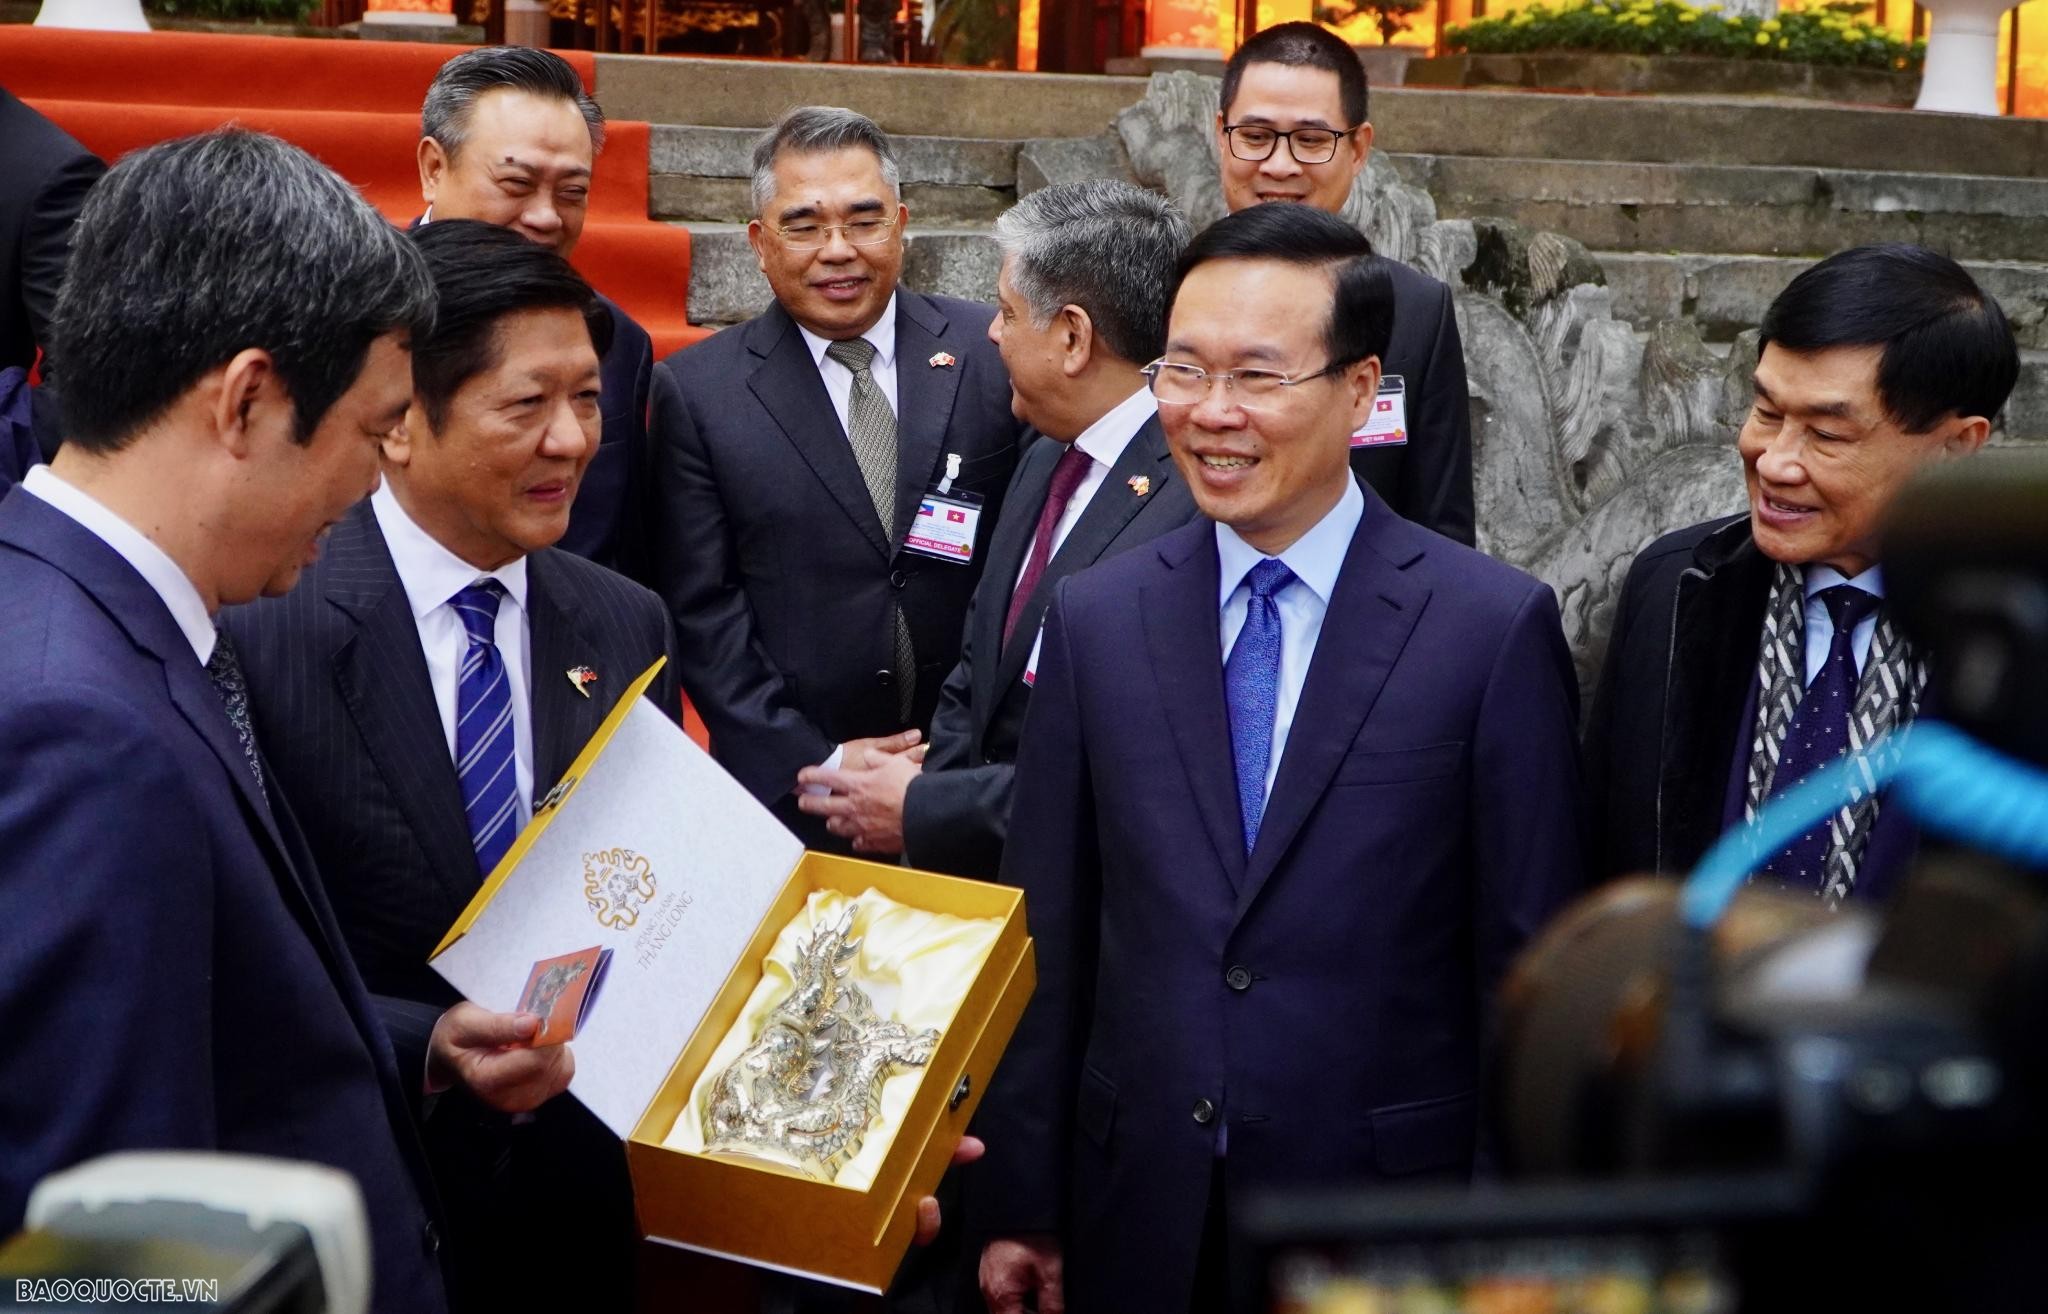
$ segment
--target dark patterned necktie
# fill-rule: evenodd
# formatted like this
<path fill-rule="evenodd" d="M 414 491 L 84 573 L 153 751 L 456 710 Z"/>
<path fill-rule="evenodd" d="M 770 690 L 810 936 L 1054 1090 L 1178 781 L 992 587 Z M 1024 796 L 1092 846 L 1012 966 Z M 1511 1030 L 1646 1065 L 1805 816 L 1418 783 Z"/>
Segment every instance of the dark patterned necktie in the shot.
<path fill-rule="evenodd" d="M 886 540 L 894 547 L 900 528 L 894 524 L 894 493 L 898 464 L 897 418 L 871 369 L 877 349 L 863 338 L 829 342 L 825 355 L 847 368 L 854 378 L 848 406 L 848 438 Z M 911 636 L 900 605 L 891 602 L 892 641 L 899 719 L 908 722 L 915 695 L 916 659 Z"/>
<path fill-rule="evenodd" d="M 1850 746 L 1850 717 L 1856 698 L 1858 675 L 1853 646 L 1853 630 L 1879 606 L 1879 597 L 1848 584 L 1829 587 L 1817 595 L 1828 611 L 1834 629 L 1825 660 L 1793 712 L 1772 784 L 1772 797 L 1782 793 L 1814 771 L 1842 756 Z M 1829 842 L 1829 825 L 1823 821 L 1786 846 L 1765 868 L 1793 889 L 1817 891 L 1824 876 Z"/>
<path fill-rule="evenodd" d="M 1244 621 L 1225 665 L 1225 688 L 1246 853 L 1254 849 L 1266 800 L 1266 778 L 1271 761 L 1283 640 L 1277 595 L 1297 579 L 1293 572 L 1278 558 L 1266 558 L 1253 567 L 1244 580 L 1251 592 Z"/>
<path fill-rule="evenodd" d="M 233 728 L 259 790 L 263 790 L 265 778 L 251 718 L 246 682 L 230 637 L 226 631 L 217 629 L 215 645 L 205 669 L 224 705 L 229 723 Z"/>
<path fill-rule="evenodd" d="M 1038 520 L 1032 547 L 1012 598 L 1004 624 L 1002 646 L 1007 648 L 1021 615 L 1043 576 L 1048 564 L 1057 527 L 1075 493 L 1094 464 L 1094 458 L 1071 443 L 1054 467 L 1046 501 Z"/>
<path fill-rule="evenodd" d="M 480 873 L 489 876 L 519 830 L 515 740 L 510 684 L 503 657 L 495 642 L 495 623 L 503 595 L 502 585 L 488 578 L 461 589 L 450 601 L 464 625 L 468 642 L 459 670 L 457 697 L 456 766 Z"/>

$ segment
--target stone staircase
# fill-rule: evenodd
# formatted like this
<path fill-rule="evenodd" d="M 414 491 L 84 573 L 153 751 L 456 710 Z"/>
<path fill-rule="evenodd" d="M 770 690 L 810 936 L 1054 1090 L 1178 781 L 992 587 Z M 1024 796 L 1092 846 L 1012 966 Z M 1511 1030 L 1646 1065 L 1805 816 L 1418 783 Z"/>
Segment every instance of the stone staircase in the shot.
<path fill-rule="evenodd" d="M 1756 323 L 1768 301 L 1812 258 L 1860 241 L 1915 240 L 1955 254 L 2000 298 L 2028 350 L 2027 369 L 2006 426 L 2018 437 L 2048 437 L 2048 121 L 1975 119 L 1757 98 L 1633 98 L 1391 88 L 1372 93 L 1379 156 L 1404 182 L 1429 192 L 1441 219 L 1497 217 L 1575 238 L 1599 260 L 1619 315 L 1647 334 L 1660 320 L 1690 320 L 1709 344 L 1723 347 Z M 757 130 L 789 103 L 845 103 L 874 116 L 898 137 L 906 202 L 913 214 L 906 278 L 921 288 L 988 300 L 997 264 L 988 226 L 1016 197 L 1063 178 L 1129 173 L 1130 165 L 1108 122 L 1145 93 L 1143 80 L 693 61 L 682 77 L 675 62 L 611 56 L 600 62 L 599 93 L 609 112 L 653 119 L 651 212 L 693 231 L 692 323 L 730 324 L 759 311 L 769 295 L 745 240 L 750 145 Z"/>

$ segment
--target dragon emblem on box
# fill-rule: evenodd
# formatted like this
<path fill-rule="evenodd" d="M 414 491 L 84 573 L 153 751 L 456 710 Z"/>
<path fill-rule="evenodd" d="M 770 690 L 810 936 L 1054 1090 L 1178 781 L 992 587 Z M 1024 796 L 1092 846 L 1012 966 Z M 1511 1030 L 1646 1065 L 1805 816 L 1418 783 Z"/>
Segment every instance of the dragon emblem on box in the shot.
<path fill-rule="evenodd" d="M 859 905 L 850 905 L 836 924 L 821 927 L 797 950 L 792 991 L 764 1021 L 755 1039 L 717 1078 L 706 1095 L 707 1150 L 769 1157 L 829 1182 L 858 1151 L 878 1112 L 883 1081 L 897 1068 L 923 1066 L 931 1059 L 941 1034 L 935 1029 L 914 1031 L 902 1023 L 879 1018 L 867 993 L 850 978 L 862 942 L 851 935 Z"/>
<path fill-rule="evenodd" d="M 611 929 L 628 929 L 638 921 L 642 907 L 652 899 L 656 891 L 656 880 L 647 858 L 629 849 L 614 848 L 584 855 L 583 889 L 588 905 L 600 924 Z"/>

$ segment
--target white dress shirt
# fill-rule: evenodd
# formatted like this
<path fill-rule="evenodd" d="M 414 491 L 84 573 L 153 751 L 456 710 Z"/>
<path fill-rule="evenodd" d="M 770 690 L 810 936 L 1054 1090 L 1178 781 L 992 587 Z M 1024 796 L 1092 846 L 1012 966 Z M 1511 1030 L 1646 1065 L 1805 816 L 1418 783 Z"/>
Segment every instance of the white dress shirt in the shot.
<path fill-rule="evenodd" d="M 47 464 L 32 466 L 21 481 L 21 487 L 94 534 L 125 560 L 160 597 L 203 667 L 210 661 L 217 638 L 217 629 L 198 591 L 184 571 L 162 549 L 108 507 L 56 474 Z"/>
<path fill-rule="evenodd" d="M 529 672 L 531 653 L 527 606 L 527 571 L 524 557 L 487 573 L 462 560 L 413 521 L 384 482 L 372 496 L 372 507 L 411 607 L 451 762 L 455 760 L 458 692 L 461 664 L 469 646 L 468 632 L 451 601 L 459 591 L 485 578 L 496 580 L 505 590 L 495 621 L 494 640 L 505 666 L 510 693 L 515 753 L 516 789 L 521 827 L 530 819 L 534 769 Z"/>
<path fill-rule="evenodd" d="M 1264 787 L 1268 797 L 1278 772 L 1299 699 L 1316 649 L 1327 608 L 1354 535 L 1365 511 L 1365 501 L 1354 480 L 1348 479 L 1338 504 L 1279 556 L 1297 579 L 1275 595 L 1282 626 L 1282 648 L 1272 741 Z M 1222 656 L 1225 663 L 1246 619 L 1251 593 L 1245 577 L 1265 556 L 1220 522 L 1215 527 L 1219 564 Z"/>
<path fill-rule="evenodd" d="M 1095 421 L 1074 442 L 1074 446 L 1093 459 L 1055 526 L 1047 563 L 1056 555 L 1094 497 L 1141 427 L 1158 413 L 1156 399 L 1148 387 L 1142 387 Z M 1042 622 L 1024 669 L 1027 683 L 1035 679 L 1042 645 Z M 1012 597 L 1029 564 L 1029 548 L 1012 583 Z"/>
<path fill-rule="evenodd" d="M 861 336 L 876 349 L 870 372 L 888 402 L 891 412 L 899 416 L 896 361 L 896 299 L 893 292 L 877 323 Z M 799 329 L 814 361 L 844 432 L 850 435 L 850 406 L 854 377 L 852 371 L 826 354 L 832 340 L 820 337 L 800 325 Z"/>
<path fill-rule="evenodd" d="M 1817 597 L 1824 589 L 1845 583 L 1881 598 L 1883 594 L 1881 567 L 1873 565 L 1853 578 L 1846 577 L 1829 565 L 1811 565 L 1806 568 L 1804 581 L 1805 599 L 1804 655 L 1806 683 L 1810 685 L 1824 664 L 1834 636 L 1834 627 L 1828 607 Z M 1854 627 L 1851 633 L 1851 644 L 1858 674 L 1862 673 L 1873 639 L 1877 618 L 1874 610 Z"/>

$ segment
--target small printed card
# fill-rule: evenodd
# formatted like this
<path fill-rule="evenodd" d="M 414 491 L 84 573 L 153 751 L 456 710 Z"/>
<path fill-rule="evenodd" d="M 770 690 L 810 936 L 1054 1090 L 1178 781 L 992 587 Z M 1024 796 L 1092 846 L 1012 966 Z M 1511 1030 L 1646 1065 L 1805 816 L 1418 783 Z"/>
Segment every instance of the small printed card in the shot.
<path fill-rule="evenodd" d="M 1399 375 L 1386 375 L 1380 383 L 1373 412 L 1366 425 L 1353 435 L 1351 443 L 1352 448 L 1406 445 L 1409 439 L 1405 406 L 1405 379 Z"/>
<path fill-rule="evenodd" d="M 542 1027 L 533 1043 L 536 1047 L 568 1042 L 577 1034 L 595 1001 L 613 951 L 608 948 L 592 947 L 534 963 L 516 1011 L 534 1014 L 542 1019 Z"/>

